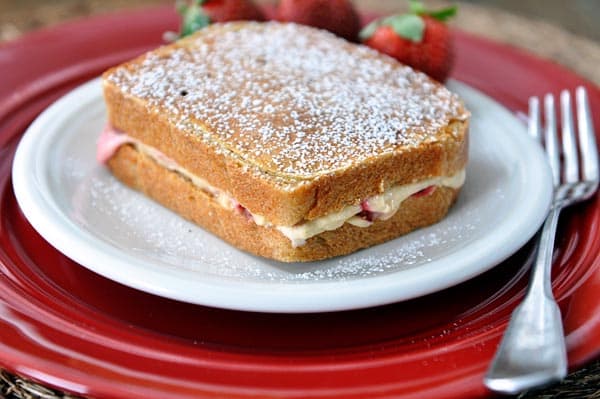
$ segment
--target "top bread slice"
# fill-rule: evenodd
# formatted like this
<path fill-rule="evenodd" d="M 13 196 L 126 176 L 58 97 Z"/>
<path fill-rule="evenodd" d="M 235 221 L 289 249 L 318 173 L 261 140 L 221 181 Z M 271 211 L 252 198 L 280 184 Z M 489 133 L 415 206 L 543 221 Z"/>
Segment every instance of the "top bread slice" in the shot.
<path fill-rule="evenodd" d="M 192 173 L 228 194 L 255 215 L 260 215 L 274 225 L 291 226 L 329 214 L 383 192 L 394 185 L 411 183 L 437 176 L 450 176 L 464 169 L 467 159 L 467 140 L 468 114 L 459 98 L 437 82 L 367 47 L 350 43 L 325 31 L 290 23 L 236 22 L 212 25 L 187 38 L 157 49 L 105 72 L 103 86 L 109 121 L 113 127 L 158 150 Z"/>

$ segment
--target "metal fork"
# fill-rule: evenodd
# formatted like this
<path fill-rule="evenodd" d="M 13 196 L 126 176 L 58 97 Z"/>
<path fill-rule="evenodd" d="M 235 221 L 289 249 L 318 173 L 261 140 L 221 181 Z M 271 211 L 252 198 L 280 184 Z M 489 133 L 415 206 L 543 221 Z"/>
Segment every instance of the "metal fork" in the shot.
<path fill-rule="evenodd" d="M 560 153 L 553 94 L 547 94 L 544 99 L 545 125 L 543 140 L 552 171 L 554 187 L 553 199 L 550 210 L 539 235 L 538 250 L 532 269 L 531 279 L 525 299 L 515 310 L 498 350 L 484 380 L 486 386 L 495 392 L 513 394 L 562 379 L 567 375 L 567 355 L 560 311 L 554 299 L 551 284 L 551 268 L 555 234 L 560 212 L 563 208 L 588 199 L 597 191 L 599 179 L 598 153 L 587 94 L 582 86 L 576 89 L 577 111 L 577 135 L 574 126 L 570 92 L 565 90 L 560 96 L 562 135 L 562 163 Z M 529 99 L 529 132 L 541 142 L 540 102 L 536 96 Z"/>

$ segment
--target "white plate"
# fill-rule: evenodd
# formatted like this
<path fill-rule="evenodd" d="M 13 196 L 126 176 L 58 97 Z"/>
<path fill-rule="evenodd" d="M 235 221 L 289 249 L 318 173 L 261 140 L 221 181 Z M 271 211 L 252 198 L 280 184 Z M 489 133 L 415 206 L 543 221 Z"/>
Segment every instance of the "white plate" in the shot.
<path fill-rule="evenodd" d="M 521 247 L 538 229 L 548 209 L 551 192 L 551 177 L 542 151 L 528 136 L 522 124 L 509 112 L 489 98 L 463 84 L 452 82 L 449 87 L 463 97 L 472 114 L 470 144 L 470 158 L 465 186 L 457 203 L 443 221 L 384 244 L 347 256 L 306 264 L 285 264 L 260 258 L 241 252 L 141 195 L 123 186 L 95 161 L 95 143 L 106 119 L 100 84 L 97 79 L 78 88 L 48 108 L 29 128 L 18 147 L 13 166 L 13 182 L 17 199 L 25 215 L 37 231 L 56 248 L 80 264 L 106 277 L 138 289 L 177 300 L 224 308 L 269 312 L 322 312 L 374 306 L 421 296 L 465 281 L 493 267 Z"/>

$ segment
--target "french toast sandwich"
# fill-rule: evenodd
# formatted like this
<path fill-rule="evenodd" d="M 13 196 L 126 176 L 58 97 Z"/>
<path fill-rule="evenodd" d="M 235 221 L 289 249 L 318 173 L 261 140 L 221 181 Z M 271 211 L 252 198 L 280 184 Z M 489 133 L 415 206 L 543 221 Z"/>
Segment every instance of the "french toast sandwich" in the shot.
<path fill-rule="evenodd" d="M 464 181 L 468 144 L 468 112 L 458 97 L 439 83 L 367 47 L 350 43 L 324 31 L 289 23 L 235 22 L 211 25 L 193 35 L 157 49 L 111 69 L 103 74 L 103 89 L 108 112 L 108 125 L 99 142 L 99 157 L 120 180 L 245 251 L 283 261 L 311 261 L 346 254 L 396 237 L 442 219 L 456 198 Z"/>

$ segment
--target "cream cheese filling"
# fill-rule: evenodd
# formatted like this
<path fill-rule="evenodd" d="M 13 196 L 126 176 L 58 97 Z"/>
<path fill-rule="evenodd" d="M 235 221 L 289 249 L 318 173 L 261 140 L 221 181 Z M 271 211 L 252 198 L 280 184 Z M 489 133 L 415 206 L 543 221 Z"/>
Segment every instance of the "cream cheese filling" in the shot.
<path fill-rule="evenodd" d="M 455 189 L 461 188 L 465 180 L 465 170 L 463 169 L 451 176 L 434 177 L 413 183 L 393 186 L 381 194 L 373 196 L 365 200 L 361 204 L 348 206 L 336 212 L 293 226 L 280 226 L 270 223 L 264 216 L 250 212 L 229 194 L 213 186 L 209 183 L 178 164 L 155 148 L 144 144 L 130 136 L 124 137 L 119 143 L 131 143 L 137 150 L 151 158 L 160 165 L 183 176 L 191 181 L 195 186 L 211 195 L 222 207 L 232 210 L 241 210 L 259 226 L 275 228 L 289 239 L 294 247 L 305 245 L 306 240 L 323 232 L 337 229 L 347 223 L 360 227 L 367 227 L 374 223 L 358 215 L 365 210 L 373 214 L 375 220 L 385 220 L 391 218 L 398 210 L 403 201 L 415 194 L 430 187 L 449 187 Z"/>
<path fill-rule="evenodd" d="M 398 210 L 402 202 L 411 196 L 431 186 L 437 187 L 441 186 L 457 189 L 463 186 L 465 179 L 465 170 L 463 169 L 452 176 L 446 177 L 436 177 L 410 184 L 393 186 L 382 194 L 371 197 L 364 201 L 362 205 L 356 205 L 348 206 L 337 212 L 294 226 L 277 226 L 276 228 L 292 241 L 293 246 L 303 245 L 307 239 L 323 232 L 337 229 L 345 223 L 349 223 L 358 227 L 368 227 L 373 223 L 358 216 L 365 207 L 376 215 L 375 220 L 385 220 L 391 218 Z"/>
<path fill-rule="evenodd" d="M 360 227 L 369 227 L 372 223 L 358 216 L 364 205 L 350 205 L 341 210 L 298 225 L 290 226 L 279 226 L 271 224 L 264 216 L 247 211 L 249 215 L 257 225 L 268 227 L 274 227 L 289 239 L 294 247 L 305 245 L 307 239 L 326 231 L 334 230 L 347 223 Z M 432 186 L 442 186 L 457 189 L 463 185 L 465 178 L 465 170 L 463 169 L 453 176 L 445 177 L 436 177 L 410 184 L 394 186 L 383 193 L 369 198 L 364 202 L 370 211 L 378 215 L 375 219 L 384 220 L 391 218 L 397 211 L 404 200 L 418 192 Z M 138 150 L 152 158 L 163 167 L 178 173 L 187 178 L 200 189 L 209 192 L 222 207 L 234 210 L 240 205 L 233 197 L 211 185 L 205 180 L 197 176 L 167 157 L 155 148 L 136 142 L 135 145 Z"/>

